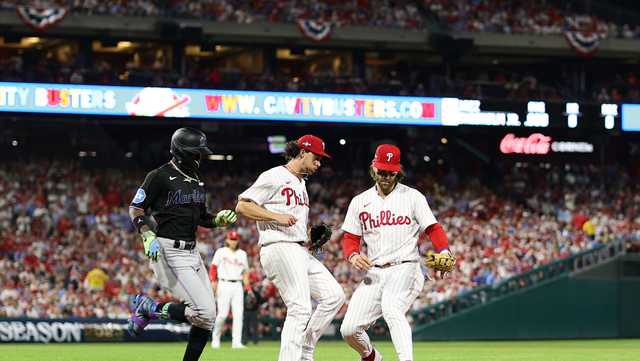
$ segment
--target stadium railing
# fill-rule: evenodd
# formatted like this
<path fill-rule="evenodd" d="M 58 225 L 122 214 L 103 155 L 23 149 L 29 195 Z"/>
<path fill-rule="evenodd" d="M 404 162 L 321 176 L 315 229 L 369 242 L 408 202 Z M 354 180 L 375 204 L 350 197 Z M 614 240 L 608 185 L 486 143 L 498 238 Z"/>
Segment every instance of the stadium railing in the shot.
<path fill-rule="evenodd" d="M 568 257 L 528 271 L 505 280 L 495 285 L 486 285 L 444 301 L 429 306 L 419 311 L 411 312 L 414 320 L 414 325 L 426 325 L 443 319 L 460 312 L 506 296 L 527 288 L 572 272 L 581 271 L 622 255 L 626 253 L 625 239 L 619 239 L 606 244 L 599 244 L 592 248 L 575 254 Z"/>

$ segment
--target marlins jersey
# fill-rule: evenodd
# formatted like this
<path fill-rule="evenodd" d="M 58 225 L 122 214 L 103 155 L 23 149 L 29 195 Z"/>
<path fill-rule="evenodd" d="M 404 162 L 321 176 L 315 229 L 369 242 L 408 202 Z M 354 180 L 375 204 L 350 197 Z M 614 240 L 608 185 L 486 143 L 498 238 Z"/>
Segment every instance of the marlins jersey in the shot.
<path fill-rule="evenodd" d="M 415 189 L 402 184 L 397 184 L 394 190 L 384 198 L 379 195 L 375 186 L 363 192 L 352 199 L 342 228 L 346 232 L 360 236 L 367 246 L 367 256 L 375 265 L 381 265 L 392 262 L 419 260 L 417 244 L 420 233 L 424 232 L 427 227 L 437 222 L 424 195 Z"/>
<path fill-rule="evenodd" d="M 243 273 L 248 271 L 248 261 L 246 252 L 244 250 L 238 249 L 234 251 L 227 247 L 224 247 L 217 250 L 214 255 L 212 262 L 217 268 L 217 272 L 218 280 L 233 281 L 241 281 Z"/>
<path fill-rule="evenodd" d="M 280 225 L 276 222 L 264 221 L 256 221 L 259 234 L 259 244 L 263 246 L 275 242 L 307 242 L 307 229 L 309 209 L 309 201 L 305 181 L 292 174 L 285 166 L 278 166 L 263 172 L 252 186 L 239 195 L 240 199 L 251 200 L 270 211 L 283 214 L 292 215 L 298 220 L 293 226 Z"/>
<path fill-rule="evenodd" d="M 195 233 L 199 224 L 208 227 L 212 227 L 212 221 L 207 213 L 205 188 L 203 183 L 190 177 L 186 177 L 174 167 L 170 162 L 148 173 L 143 183 L 138 189 L 131 203 L 132 207 L 144 210 L 152 215 L 157 222 L 157 236 L 177 240 L 191 241 L 195 240 Z"/>

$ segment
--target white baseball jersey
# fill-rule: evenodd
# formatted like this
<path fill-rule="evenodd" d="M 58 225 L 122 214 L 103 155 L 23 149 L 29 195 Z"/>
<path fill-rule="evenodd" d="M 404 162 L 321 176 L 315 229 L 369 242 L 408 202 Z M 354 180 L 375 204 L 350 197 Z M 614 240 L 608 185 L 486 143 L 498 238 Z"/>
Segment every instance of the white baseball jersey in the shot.
<path fill-rule="evenodd" d="M 218 280 L 239 281 L 243 280 L 243 273 L 249 270 L 247 255 L 245 251 L 240 249 L 234 251 L 227 247 L 224 247 L 217 250 L 214 255 L 212 262 L 217 268 L 217 272 Z"/>
<path fill-rule="evenodd" d="M 275 242 L 305 242 L 307 238 L 307 228 L 309 209 L 309 200 L 304 179 L 300 179 L 283 166 L 278 166 L 263 172 L 252 186 L 239 195 L 239 199 L 249 199 L 273 212 L 296 216 L 297 222 L 292 226 L 281 225 L 274 222 L 256 221 L 259 234 L 259 244 L 263 246 Z"/>
<path fill-rule="evenodd" d="M 367 246 L 367 256 L 375 265 L 381 265 L 391 262 L 396 262 L 420 259 L 417 246 L 419 235 L 429 226 L 437 222 L 424 195 L 417 190 L 402 184 L 397 184 L 395 188 L 390 194 L 383 198 L 379 195 L 375 186 L 361 193 L 352 199 L 343 225 L 342 230 L 361 237 Z"/>

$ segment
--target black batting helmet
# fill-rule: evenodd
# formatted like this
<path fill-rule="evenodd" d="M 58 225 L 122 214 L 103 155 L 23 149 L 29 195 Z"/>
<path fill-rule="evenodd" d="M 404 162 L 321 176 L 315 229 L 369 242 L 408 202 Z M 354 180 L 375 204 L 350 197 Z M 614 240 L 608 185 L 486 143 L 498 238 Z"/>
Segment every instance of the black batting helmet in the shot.
<path fill-rule="evenodd" d="M 206 135 L 202 131 L 192 128 L 185 127 L 177 130 L 172 134 L 170 152 L 176 159 L 178 163 L 190 169 L 197 170 L 199 166 L 201 158 L 212 154 L 212 151 L 208 148 Z"/>

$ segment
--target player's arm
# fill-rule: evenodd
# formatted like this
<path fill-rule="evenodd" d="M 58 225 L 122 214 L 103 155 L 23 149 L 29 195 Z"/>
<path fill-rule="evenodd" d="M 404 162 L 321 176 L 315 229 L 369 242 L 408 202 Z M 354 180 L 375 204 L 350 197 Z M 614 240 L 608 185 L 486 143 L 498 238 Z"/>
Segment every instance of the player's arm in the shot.
<path fill-rule="evenodd" d="M 218 278 L 217 277 L 217 266 L 213 264 L 210 266 L 209 275 L 210 281 L 215 295 L 215 293 L 217 289 Z"/>
<path fill-rule="evenodd" d="M 133 206 L 129 206 L 129 215 L 132 222 L 136 226 L 138 229 L 140 233 L 151 230 L 149 226 L 146 222 L 142 222 L 142 224 L 138 227 L 137 227 L 136 223 L 137 223 L 136 220 L 141 218 L 138 217 L 143 217 L 145 216 L 145 212 L 143 209 L 137 208 Z"/>
<path fill-rule="evenodd" d="M 250 282 L 249 273 L 248 271 L 244 271 L 242 277 L 243 275 L 243 286 L 245 291 L 248 292 L 252 292 L 252 288 Z"/>
<path fill-rule="evenodd" d="M 342 242 L 343 253 L 348 261 L 357 269 L 362 271 L 366 271 L 373 267 L 373 263 L 369 260 L 367 256 L 360 253 L 361 249 L 361 237 L 350 233 L 345 231 L 343 235 Z"/>
<path fill-rule="evenodd" d="M 430 269 L 435 271 L 439 278 L 443 278 L 454 269 L 456 261 L 455 257 L 450 252 L 448 238 L 442 227 L 437 221 L 430 208 L 424 195 L 416 191 L 418 194 L 414 199 L 414 215 L 421 228 L 429 238 L 436 253 L 429 251 L 426 256 L 425 261 L 425 265 Z"/>
<path fill-rule="evenodd" d="M 435 251 L 438 253 L 444 252 L 449 253 L 449 243 L 448 238 L 442 226 L 438 223 L 429 206 L 425 196 L 418 192 L 418 194 L 415 198 L 414 211 L 414 215 L 418 223 L 430 240 Z"/>
<path fill-rule="evenodd" d="M 211 263 L 209 271 L 209 276 L 212 287 L 214 294 L 216 293 L 218 281 L 218 274 L 217 276 L 218 267 L 220 263 L 220 254 L 217 250 L 216 252 Z"/>
<path fill-rule="evenodd" d="M 258 221 L 267 221 L 276 222 L 283 225 L 292 226 L 298 221 L 294 216 L 280 213 L 273 212 L 258 204 L 253 200 L 244 198 L 240 198 L 236 206 L 235 211 L 240 214 L 250 219 Z"/>
<path fill-rule="evenodd" d="M 361 241 L 362 229 L 358 216 L 357 218 L 358 200 L 355 198 L 350 202 L 345 220 L 342 226 L 343 234 L 342 240 L 343 256 L 357 269 L 363 271 L 369 270 L 373 265 L 366 255 L 361 254 Z"/>
<path fill-rule="evenodd" d="M 431 225 L 426 228 L 425 232 L 431 241 L 432 245 L 436 252 L 441 253 L 445 252 L 449 254 L 449 242 L 446 233 L 443 228 L 439 223 L 436 223 Z"/>
<path fill-rule="evenodd" d="M 280 224 L 290 226 L 298 221 L 294 216 L 273 212 L 262 206 L 271 199 L 276 193 L 279 186 L 278 182 L 273 180 L 273 178 L 266 172 L 261 174 L 255 182 L 247 189 L 238 196 L 238 202 L 235 209 L 237 213 L 242 215 L 252 220 L 259 221 L 276 222 Z"/>
<path fill-rule="evenodd" d="M 243 279 L 243 286 L 245 291 L 248 292 L 252 292 L 252 288 L 250 283 L 248 259 L 246 253 L 243 253 L 244 255 L 242 259 L 243 269 L 242 275 Z"/>
<path fill-rule="evenodd" d="M 206 228 L 223 227 L 235 223 L 237 219 L 236 213 L 232 210 L 227 210 L 229 209 L 219 211 L 216 215 L 208 212 L 205 205 L 202 203 L 201 208 L 200 217 L 198 225 Z"/>
<path fill-rule="evenodd" d="M 145 211 L 149 209 L 158 193 L 159 195 L 160 181 L 157 176 L 157 171 L 154 170 L 147 175 L 142 185 L 138 188 L 129 208 L 129 214 L 132 222 L 140 234 L 143 241 L 144 251 L 146 256 L 153 261 L 157 261 L 158 256 L 160 252 L 160 245 L 154 232 L 145 215 Z"/>

